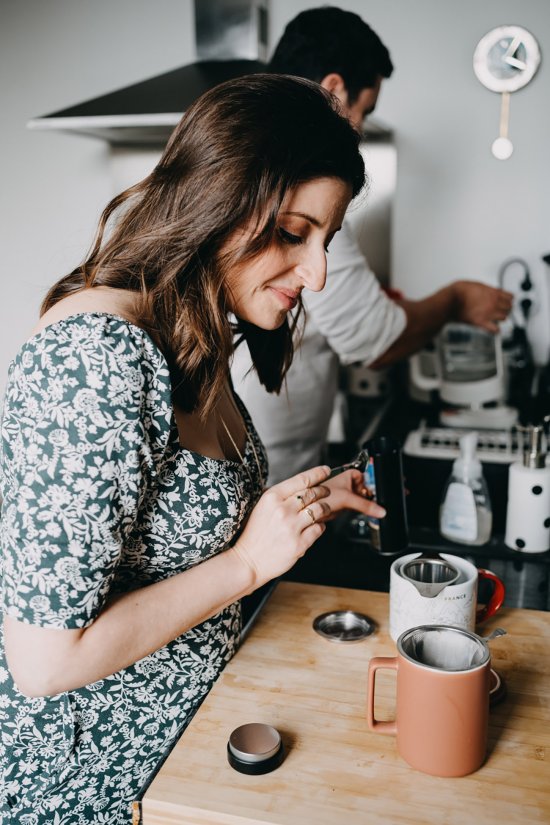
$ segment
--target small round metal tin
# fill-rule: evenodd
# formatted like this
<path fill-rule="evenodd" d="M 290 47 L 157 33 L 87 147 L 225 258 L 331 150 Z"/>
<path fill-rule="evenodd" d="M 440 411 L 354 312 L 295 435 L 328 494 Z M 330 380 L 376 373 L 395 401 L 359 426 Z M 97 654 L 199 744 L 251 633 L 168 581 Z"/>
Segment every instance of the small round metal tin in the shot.
<path fill-rule="evenodd" d="M 244 774 L 257 775 L 268 773 L 280 765 L 284 757 L 284 749 L 280 734 L 274 727 L 261 723 L 248 723 L 237 728 L 231 733 L 227 746 L 227 753 L 229 764 L 236 770 Z"/>
<path fill-rule="evenodd" d="M 370 618 L 363 614 L 352 610 L 343 610 L 324 613 L 316 617 L 313 623 L 313 629 L 320 635 L 330 641 L 337 642 L 352 642 L 361 641 L 372 633 L 375 628 L 375 624 Z"/>

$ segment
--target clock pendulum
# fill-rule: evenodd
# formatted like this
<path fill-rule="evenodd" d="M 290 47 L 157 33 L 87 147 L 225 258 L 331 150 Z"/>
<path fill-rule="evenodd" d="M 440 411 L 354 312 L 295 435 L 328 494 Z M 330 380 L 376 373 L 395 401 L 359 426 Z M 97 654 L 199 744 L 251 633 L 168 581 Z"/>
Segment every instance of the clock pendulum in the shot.
<path fill-rule="evenodd" d="M 499 130 L 499 137 L 494 140 L 491 147 L 491 151 L 496 158 L 502 160 L 508 159 L 511 155 L 513 151 L 513 145 L 508 136 L 510 105 L 510 92 L 504 90 L 501 94 L 501 108 Z"/>
<path fill-rule="evenodd" d="M 513 146 L 509 138 L 510 94 L 527 85 L 537 72 L 541 58 L 539 45 L 533 35 L 524 28 L 514 25 L 507 25 L 491 29 L 479 42 L 474 53 L 473 65 L 475 74 L 482 84 L 490 90 L 501 94 L 501 105 L 499 135 L 493 142 L 491 150 L 495 158 L 502 160 L 508 159 L 512 154 Z"/>

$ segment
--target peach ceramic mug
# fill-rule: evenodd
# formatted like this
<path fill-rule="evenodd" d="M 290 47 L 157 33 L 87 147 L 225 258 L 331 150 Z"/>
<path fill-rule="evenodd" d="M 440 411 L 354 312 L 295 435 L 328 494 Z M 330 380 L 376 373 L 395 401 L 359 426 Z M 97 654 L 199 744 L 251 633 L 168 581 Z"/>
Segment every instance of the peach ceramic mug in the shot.
<path fill-rule="evenodd" d="M 368 726 L 372 731 L 385 734 L 396 734 L 398 752 L 412 767 L 429 774 L 443 777 L 462 776 L 476 771 L 485 759 L 488 733 L 490 654 L 487 644 L 473 633 L 461 628 L 442 625 L 426 625 L 406 630 L 397 641 L 398 656 L 394 657 L 375 657 L 369 662 L 367 716 Z M 397 670 L 396 691 L 397 691 L 395 721 L 379 721 L 374 718 L 375 688 L 376 673 L 381 667 Z"/>

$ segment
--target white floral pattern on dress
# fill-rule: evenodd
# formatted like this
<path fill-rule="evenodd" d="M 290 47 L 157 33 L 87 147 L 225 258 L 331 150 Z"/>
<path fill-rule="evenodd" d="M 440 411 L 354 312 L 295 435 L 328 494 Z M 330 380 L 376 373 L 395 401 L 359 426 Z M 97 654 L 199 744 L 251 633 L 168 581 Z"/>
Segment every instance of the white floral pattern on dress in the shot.
<path fill-rule="evenodd" d="M 180 447 L 172 406 L 169 370 L 162 354 L 143 329 L 108 313 L 81 313 L 47 327 L 25 344 L 11 365 L 3 411 L 0 462 L 2 611 L 18 620 L 50 628 L 80 628 L 93 622 L 110 596 L 167 578 L 225 549 L 233 541 L 266 481 L 267 469 L 264 451 L 242 404 L 237 399 L 250 433 L 244 457 L 245 467 L 236 462 L 211 459 Z M 28 825 L 115 825 L 131 821 L 131 802 L 140 796 L 160 762 L 182 732 L 219 673 L 235 651 L 240 633 L 240 606 L 237 602 L 136 664 L 81 689 L 45 698 L 27 698 L 18 691 L 7 668 L 0 630 L 0 822 Z M 257 468 L 251 438 L 261 461 Z"/>

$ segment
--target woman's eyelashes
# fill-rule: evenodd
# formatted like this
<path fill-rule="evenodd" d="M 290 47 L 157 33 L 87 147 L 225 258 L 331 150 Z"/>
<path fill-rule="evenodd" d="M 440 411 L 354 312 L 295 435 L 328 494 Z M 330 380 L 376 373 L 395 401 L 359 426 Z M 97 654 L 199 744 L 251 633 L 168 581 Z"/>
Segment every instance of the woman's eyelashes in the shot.
<path fill-rule="evenodd" d="M 298 245 L 303 243 L 303 238 L 299 235 L 294 234 L 282 227 L 279 227 L 278 229 L 280 237 L 284 243 L 294 245 Z"/>
<path fill-rule="evenodd" d="M 278 228 L 279 235 L 283 243 L 291 245 L 299 245 L 304 243 L 304 239 L 302 236 L 292 233 L 283 227 Z M 324 245 L 324 249 L 327 254 L 329 253 L 329 246 L 333 236 L 332 234 Z"/>

